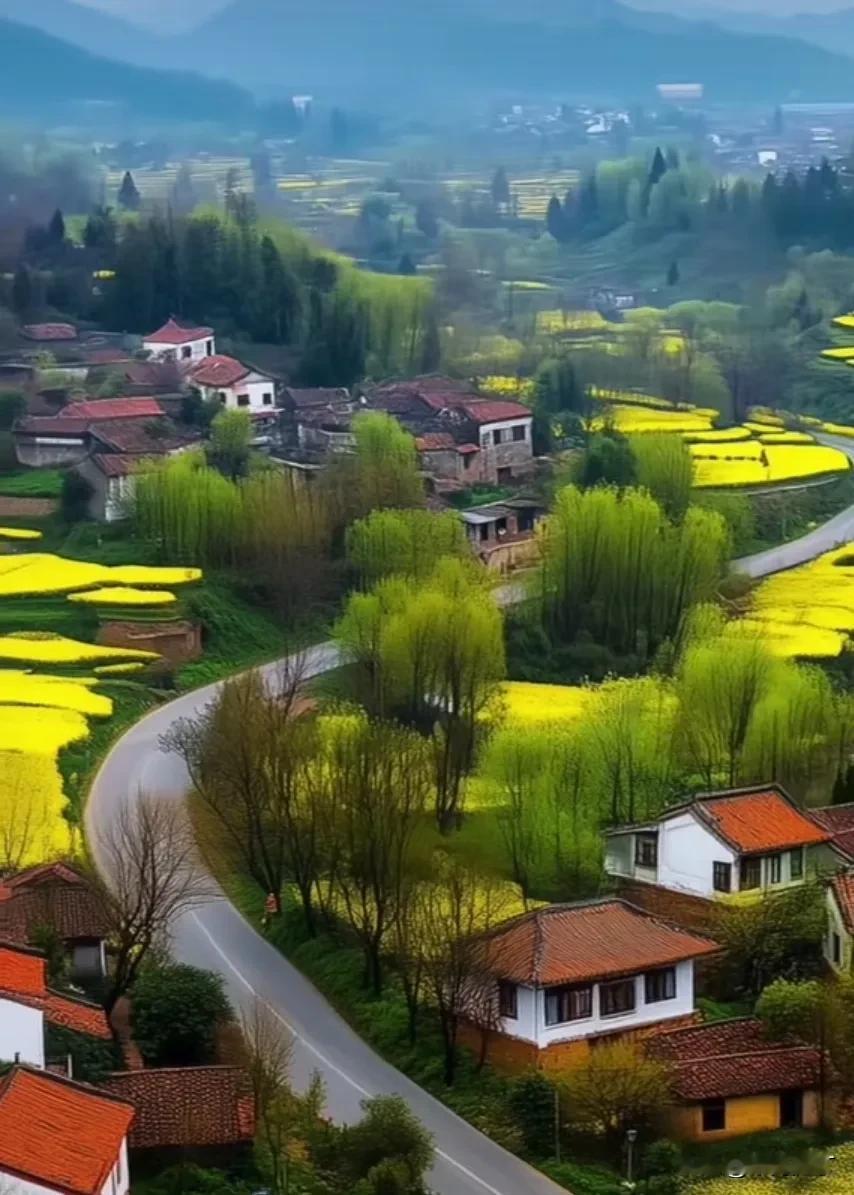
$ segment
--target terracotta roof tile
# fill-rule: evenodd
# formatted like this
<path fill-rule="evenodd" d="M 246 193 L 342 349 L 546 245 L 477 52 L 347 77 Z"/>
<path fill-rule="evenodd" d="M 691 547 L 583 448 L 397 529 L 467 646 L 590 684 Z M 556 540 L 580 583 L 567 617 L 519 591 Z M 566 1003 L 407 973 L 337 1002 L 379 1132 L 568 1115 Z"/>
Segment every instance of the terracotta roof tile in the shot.
<path fill-rule="evenodd" d="M 101 1006 L 47 988 L 45 957 L 40 953 L 18 945 L 0 944 L 0 997 L 41 1010 L 48 1021 L 87 1035 L 108 1039 L 111 1035 L 106 1013 Z"/>
<path fill-rule="evenodd" d="M 64 323 L 42 323 L 27 325 L 21 328 L 21 335 L 27 339 L 47 341 L 63 341 L 76 340 L 78 335 L 76 328 L 72 325 Z"/>
<path fill-rule="evenodd" d="M 16 435 L 39 437 L 65 437 L 82 440 L 88 431 L 88 423 L 83 420 L 58 416 L 33 416 L 22 418 L 16 422 L 14 430 Z"/>
<path fill-rule="evenodd" d="M 810 810 L 810 817 L 820 826 L 830 834 L 832 845 L 848 857 L 854 860 L 854 804 L 846 804 Z"/>
<path fill-rule="evenodd" d="M 507 401 L 479 400 L 469 400 L 459 405 L 469 419 L 480 425 L 533 417 L 532 409 L 518 403 Z"/>
<path fill-rule="evenodd" d="M 252 1140 L 255 1129 L 255 1109 L 246 1074 L 241 1068 L 222 1066 L 130 1071 L 113 1074 L 106 1081 L 107 1090 L 135 1104 L 137 1116 L 129 1141 L 132 1148 L 204 1147 L 230 1145 Z"/>
<path fill-rule="evenodd" d="M 854 934 L 854 871 L 836 873 L 831 880 L 831 887 L 845 925 L 849 933 Z"/>
<path fill-rule="evenodd" d="M 289 400 L 297 410 L 304 408 L 351 402 L 350 396 L 346 388 L 316 388 L 304 389 L 291 387 L 284 390 L 284 397 Z"/>
<path fill-rule="evenodd" d="M 112 420 L 92 426 L 89 431 L 93 439 L 108 450 L 122 454 L 160 456 L 198 440 L 198 435 L 177 434 L 164 424 L 165 435 L 157 435 L 146 422 L 135 420 Z"/>
<path fill-rule="evenodd" d="M 422 435 L 416 439 L 416 447 L 418 451 L 423 452 L 451 450 L 456 450 L 456 445 L 453 436 L 449 433 L 441 433 L 429 432 Z"/>
<path fill-rule="evenodd" d="M 144 343 L 175 345 L 189 344 L 193 341 L 214 336 L 212 328 L 204 326 L 183 326 L 173 319 L 169 319 L 159 330 L 143 337 Z"/>
<path fill-rule="evenodd" d="M 801 812 L 778 790 L 771 789 L 702 798 L 697 802 L 703 813 L 724 839 L 744 854 L 782 850 L 801 845 L 816 844 L 829 841 L 830 834 Z"/>
<path fill-rule="evenodd" d="M 128 1102 L 46 1072 L 15 1067 L 0 1086 L 0 1169 L 43 1186 L 73 1195 L 99 1195 L 119 1157 L 122 1145 L 133 1120 L 134 1110 Z"/>
<path fill-rule="evenodd" d="M 29 942 L 32 932 L 39 926 L 50 925 L 64 941 L 87 939 L 96 940 L 107 937 L 108 921 L 105 909 L 96 891 L 83 876 L 61 862 L 32 868 L 6 879 L 0 887 L 0 938 L 23 944 Z"/>
<path fill-rule="evenodd" d="M 128 477 L 144 468 L 143 462 L 145 458 L 135 455 L 116 453 L 109 454 L 97 453 L 91 458 L 94 464 L 105 477 L 112 478 Z"/>
<path fill-rule="evenodd" d="M 191 366 L 188 372 L 188 377 L 200 386 L 228 388 L 237 384 L 251 372 L 249 368 L 234 358 L 223 355 L 212 355 Z"/>
<path fill-rule="evenodd" d="M 819 1082 L 820 1052 L 813 1047 L 783 1042 L 770 1042 L 765 1039 L 761 1023 L 752 1018 L 717 1022 L 655 1035 L 646 1046 L 650 1053 L 669 1065 L 673 1092 L 683 1100 L 694 1101 L 771 1093 L 793 1088 L 815 1088 Z"/>
<path fill-rule="evenodd" d="M 78 402 L 71 404 L 62 409 L 61 417 L 67 419 L 77 419 L 95 422 L 119 419 L 124 420 L 136 418 L 161 418 L 165 412 L 159 401 L 150 397 L 131 397 Z"/>
<path fill-rule="evenodd" d="M 488 967 L 498 976 L 521 984 L 543 986 L 590 981 L 610 976 L 630 974 L 717 952 L 720 947 L 710 939 L 686 932 L 621 900 L 606 899 L 574 905 L 553 905 L 523 915 L 499 927 L 484 938 L 484 949 Z"/>

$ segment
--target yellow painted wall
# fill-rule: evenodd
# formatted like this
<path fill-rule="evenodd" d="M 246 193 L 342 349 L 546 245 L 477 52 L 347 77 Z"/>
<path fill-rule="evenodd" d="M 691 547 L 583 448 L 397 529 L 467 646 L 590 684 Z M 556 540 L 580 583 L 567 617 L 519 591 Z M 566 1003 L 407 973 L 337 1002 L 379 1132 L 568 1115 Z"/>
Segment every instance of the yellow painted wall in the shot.
<path fill-rule="evenodd" d="M 702 1107 L 695 1104 L 672 1108 L 668 1116 L 670 1131 L 678 1138 L 703 1142 L 722 1140 L 737 1136 L 779 1128 L 779 1096 L 774 1094 L 732 1098 L 726 1101 L 726 1129 L 714 1132 L 702 1132 Z M 804 1092 L 804 1123 L 806 1127 L 816 1127 L 819 1122 L 819 1106 L 817 1092 Z"/>

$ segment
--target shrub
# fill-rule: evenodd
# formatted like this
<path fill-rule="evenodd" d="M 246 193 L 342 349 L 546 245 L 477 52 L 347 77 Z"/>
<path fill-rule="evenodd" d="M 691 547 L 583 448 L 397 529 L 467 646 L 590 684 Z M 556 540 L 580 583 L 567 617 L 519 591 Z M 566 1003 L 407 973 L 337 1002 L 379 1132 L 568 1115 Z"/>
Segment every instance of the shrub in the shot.
<path fill-rule="evenodd" d="M 554 1148 L 555 1118 L 555 1086 L 540 1072 L 534 1071 L 520 1077 L 509 1084 L 508 1105 L 516 1119 L 524 1139 L 526 1152 L 537 1159 L 551 1156 Z"/>
<path fill-rule="evenodd" d="M 0 394 L 0 429 L 9 430 L 17 418 L 23 415 L 27 407 L 26 397 L 22 392 L 15 390 L 2 390 Z"/>
<path fill-rule="evenodd" d="M 93 488 L 89 482 L 78 473 L 72 470 L 66 473 L 63 478 L 61 497 L 61 509 L 63 517 L 67 523 L 79 522 L 88 516 L 88 505 L 94 493 Z"/>
<path fill-rule="evenodd" d="M 221 978 L 215 974 L 183 964 L 170 964 L 162 966 L 153 966 L 142 971 L 134 987 L 132 996 L 134 1036 L 146 1062 L 156 1066 L 184 1066 L 209 1064 L 214 1061 L 217 1029 L 222 1024 L 231 1020 L 232 1015 Z"/>
<path fill-rule="evenodd" d="M 45 1039 L 46 1056 L 49 1062 L 64 1063 L 69 1056 L 72 1063 L 72 1073 L 75 1080 L 86 1083 L 98 1084 L 121 1065 L 120 1055 L 114 1043 L 75 1032 L 63 1026 L 46 1024 Z"/>

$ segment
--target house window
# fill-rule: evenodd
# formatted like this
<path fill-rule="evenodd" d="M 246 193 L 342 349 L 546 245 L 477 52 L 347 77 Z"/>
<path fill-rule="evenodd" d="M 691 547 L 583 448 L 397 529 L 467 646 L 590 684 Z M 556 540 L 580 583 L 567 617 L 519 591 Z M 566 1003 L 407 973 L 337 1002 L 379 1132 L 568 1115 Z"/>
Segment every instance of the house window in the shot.
<path fill-rule="evenodd" d="M 503 486 L 508 485 L 512 482 L 513 476 L 511 467 L 501 467 L 497 469 L 497 484 Z"/>
<path fill-rule="evenodd" d="M 263 395 L 263 405 L 270 406 L 273 402 L 273 397 L 272 393 L 266 392 Z"/>
<path fill-rule="evenodd" d="M 633 979 L 628 979 L 600 985 L 600 1012 L 603 1017 L 618 1015 L 631 1011 L 635 1008 L 636 998 L 635 983 Z"/>
<path fill-rule="evenodd" d="M 782 856 L 780 853 L 769 856 L 768 862 L 769 884 L 779 884 L 782 880 Z"/>
<path fill-rule="evenodd" d="M 794 880 L 802 878 L 804 873 L 803 860 L 803 848 L 798 847 L 793 849 L 789 852 L 790 866 L 790 878 Z"/>
<path fill-rule="evenodd" d="M 671 967 L 645 973 L 645 1003 L 649 1004 L 674 999 L 676 995 L 676 975 L 675 968 Z"/>
<path fill-rule="evenodd" d="M 710 1100 L 702 1103 L 702 1131 L 706 1133 L 720 1131 L 726 1129 L 726 1102 L 722 1100 Z"/>
<path fill-rule="evenodd" d="M 516 984 L 500 981 L 498 987 L 498 996 L 499 1014 L 502 1018 L 514 1020 L 518 1019 L 518 989 Z"/>
<path fill-rule="evenodd" d="M 715 891 L 730 893 L 732 885 L 732 863 L 716 861 L 713 864 L 713 886 Z"/>
<path fill-rule="evenodd" d="M 213 342 L 210 338 L 206 342 L 206 356 L 213 356 Z"/>
<path fill-rule="evenodd" d="M 192 356 L 192 346 L 188 345 L 182 347 L 181 351 L 181 355 L 182 359 L 190 359 Z"/>
<path fill-rule="evenodd" d="M 502 443 L 502 429 L 497 429 L 492 432 L 493 439 L 493 443 L 496 447 Z"/>
<path fill-rule="evenodd" d="M 222 405 L 226 405 L 227 401 L 227 395 L 225 391 L 217 391 L 217 398 Z"/>
<path fill-rule="evenodd" d="M 249 395 L 243 394 L 237 396 L 237 403 L 238 407 L 243 408 L 250 406 L 250 399 Z"/>
<path fill-rule="evenodd" d="M 740 867 L 740 890 L 747 890 L 759 888 L 761 884 L 761 859 L 756 857 L 742 859 Z"/>
<path fill-rule="evenodd" d="M 514 426 L 512 430 L 513 440 L 516 442 L 521 442 L 527 440 L 527 433 L 526 426 L 522 425 L 523 426 Z"/>
<path fill-rule="evenodd" d="M 548 990 L 545 995 L 545 1020 L 547 1027 L 592 1017 L 592 988 L 588 986 L 565 986 Z"/>
<path fill-rule="evenodd" d="M 641 867 L 655 869 L 658 864 L 658 835 L 654 832 L 635 835 L 635 865 Z"/>
<path fill-rule="evenodd" d="M 833 963 L 837 965 L 841 964 L 842 956 L 841 936 L 836 932 L 831 932 L 830 938 L 831 950 L 831 959 Z"/>

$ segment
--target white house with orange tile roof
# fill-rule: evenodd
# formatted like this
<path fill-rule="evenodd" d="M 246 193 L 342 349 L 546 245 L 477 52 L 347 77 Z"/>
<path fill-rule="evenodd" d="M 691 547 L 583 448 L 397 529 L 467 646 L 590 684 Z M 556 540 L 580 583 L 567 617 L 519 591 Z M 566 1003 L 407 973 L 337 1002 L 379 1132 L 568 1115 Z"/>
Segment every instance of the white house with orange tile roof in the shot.
<path fill-rule="evenodd" d="M 0 1062 L 20 1061 L 42 1069 L 45 1065 L 45 1022 L 108 1041 L 111 1035 L 106 1015 L 102 1007 L 49 989 L 46 979 L 46 960 L 43 954 L 27 947 L 0 942 Z"/>
<path fill-rule="evenodd" d="M 149 353 L 152 360 L 185 363 L 196 362 L 215 354 L 216 350 L 214 329 L 206 326 L 190 325 L 183 324 L 171 317 L 161 328 L 143 338 L 143 349 Z"/>
<path fill-rule="evenodd" d="M 854 870 L 848 869 L 834 875 L 827 886 L 826 893 L 828 919 L 824 945 L 824 954 L 827 961 L 837 974 L 850 974 L 854 963 Z"/>
<path fill-rule="evenodd" d="M 710 939 L 687 931 L 615 897 L 564 905 L 552 905 L 526 913 L 500 926 L 483 938 L 483 967 L 496 980 L 497 1032 L 542 1052 L 573 1041 L 676 1023 L 694 1015 L 694 969 L 696 960 L 718 953 L 720 947 Z"/>
<path fill-rule="evenodd" d="M 48 1072 L 17 1066 L 0 1079 L 0 1189 L 4 1195 L 125 1195 L 130 1191 L 127 1136 L 134 1118 L 134 1107 L 126 1100 L 93 1087 L 80 1084 Z"/>
<path fill-rule="evenodd" d="M 206 400 L 216 402 L 228 410 L 243 409 L 253 416 L 260 415 L 271 416 L 275 414 L 276 398 L 276 385 L 273 378 L 229 356 L 215 354 L 193 364 L 187 372 L 187 382 L 199 391 Z"/>
<path fill-rule="evenodd" d="M 823 866 L 839 863 L 831 845 L 832 834 L 801 810 L 780 785 L 768 785 L 698 795 L 647 823 L 618 827 L 606 833 L 605 870 L 610 875 L 708 899 L 735 892 L 775 890 L 803 882 Z"/>

